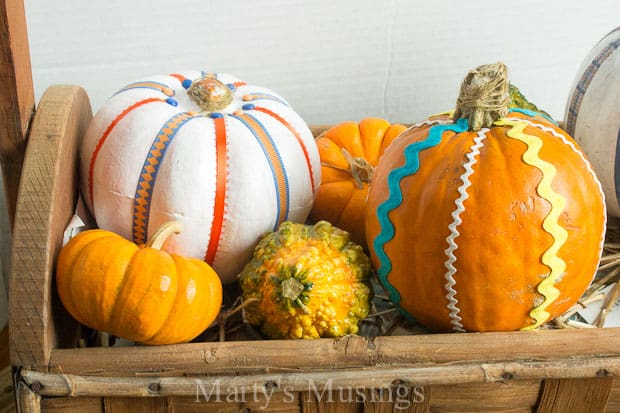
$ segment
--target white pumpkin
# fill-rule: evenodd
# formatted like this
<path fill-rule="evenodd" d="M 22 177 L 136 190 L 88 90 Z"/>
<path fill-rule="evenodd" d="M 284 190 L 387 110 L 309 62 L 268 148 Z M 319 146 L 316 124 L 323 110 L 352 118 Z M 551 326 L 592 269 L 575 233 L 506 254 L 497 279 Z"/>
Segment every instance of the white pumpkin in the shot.
<path fill-rule="evenodd" d="M 591 162 L 602 184 L 605 195 L 608 213 L 614 216 L 620 216 L 620 26 L 599 40 L 584 60 L 579 70 L 569 96 L 565 113 L 565 127 L 567 132 L 577 140 Z"/>
<path fill-rule="evenodd" d="M 124 87 L 105 102 L 95 115 L 83 139 L 80 154 L 82 196 L 98 227 L 115 232 L 137 243 L 142 243 L 166 221 L 177 220 L 183 222 L 184 232 L 171 238 L 164 247 L 169 252 L 202 258 L 213 266 L 225 283 L 232 281 L 250 258 L 258 238 L 267 231 L 275 230 L 284 220 L 303 222 L 307 218 L 320 182 L 320 160 L 313 136 L 307 125 L 282 97 L 263 87 L 249 85 L 228 74 L 208 74 L 197 71 L 186 71 L 168 75 L 153 76 Z"/>

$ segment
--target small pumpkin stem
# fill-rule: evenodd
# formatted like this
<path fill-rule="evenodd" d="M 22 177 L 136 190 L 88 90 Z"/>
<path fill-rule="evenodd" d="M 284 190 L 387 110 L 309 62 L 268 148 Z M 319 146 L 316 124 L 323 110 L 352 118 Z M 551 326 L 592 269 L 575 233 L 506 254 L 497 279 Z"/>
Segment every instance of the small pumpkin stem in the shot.
<path fill-rule="evenodd" d="M 363 183 L 370 183 L 372 179 L 374 173 L 375 167 L 372 165 L 365 159 L 361 157 L 353 157 L 345 148 L 341 148 L 341 152 L 347 161 L 350 167 L 350 172 L 358 188 L 361 189 L 363 188 Z"/>
<path fill-rule="evenodd" d="M 204 77 L 204 78 L 194 81 L 189 88 L 187 92 L 192 101 L 198 105 L 203 111 L 210 112 L 218 111 L 223 109 L 233 101 L 233 95 L 231 90 L 223 83 L 213 77 Z"/>
<path fill-rule="evenodd" d="M 165 241 L 173 234 L 178 234 L 182 232 L 182 223 L 179 221 L 169 221 L 161 226 L 152 236 L 145 246 L 156 249 L 161 249 Z"/>
<path fill-rule="evenodd" d="M 498 61 L 498 63 L 479 66 L 468 73 L 462 83 L 453 118 L 455 120 L 462 118 L 468 119 L 470 131 L 477 131 L 483 128 L 489 128 L 497 120 L 503 117 L 508 113 L 509 96 L 509 85 L 506 65 Z"/>

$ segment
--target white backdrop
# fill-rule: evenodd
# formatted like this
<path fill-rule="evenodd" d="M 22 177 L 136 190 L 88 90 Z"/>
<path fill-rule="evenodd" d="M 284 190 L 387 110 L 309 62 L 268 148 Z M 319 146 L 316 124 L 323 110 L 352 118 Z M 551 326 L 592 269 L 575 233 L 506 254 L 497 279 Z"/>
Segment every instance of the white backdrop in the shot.
<path fill-rule="evenodd" d="M 586 2 L 571 0 L 500 2 L 493 0 L 450 1 L 362 0 L 325 0 L 313 1 L 279 0 L 250 1 L 234 0 L 169 1 L 157 0 L 115 0 L 86 2 L 78 0 L 25 0 L 37 97 L 52 83 L 70 83 L 85 86 L 95 109 L 110 95 L 125 84 L 150 74 L 166 74 L 185 68 L 227 72 L 249 82 L 271 88 L 286 97 L 308 123 L 330 123 L 367 116 L 383 116 L 392 121 L 416 122 L 431 114 L 452 108 L 462 78 L 468 70 L 480 64 L 503 61 L 510 67 L 512 80 L 529 97 L 556 117 L 562 117 L 569 89 L 581 61 L 596 41 L 620 24 L 620 0 L 593 0 Z"/>
<path fill-rule="evenodd" d="M 593 0 L 586 2 L 571 0 L 500 2 L 493 0 L 452 1 L 360 0 L 322 0 L 314 1 L 280 0 L 249 1 L 235 0 L 168 1 L 158 0 L 116 0 L 85 2 L 78 0 L 25 0 L 37 101 L 48 86 L 54 84 L 79 84 L 87 90 L 95 110 L 118 88 L 143 76 L 187 69 L 228 72 L 248 82 L 268 87 L 284 96 L 309 124 L 325 124 L 379 115 L 393 122 L 416 122 L 432 114 L 452 108 L 461 79 L 471 67 L 500 60 L 510 67 L 512 81 L 533 101 L 561 120 L 570 88 L 582 59 L 599 39 L 620 24 L 620 0 Z"/>

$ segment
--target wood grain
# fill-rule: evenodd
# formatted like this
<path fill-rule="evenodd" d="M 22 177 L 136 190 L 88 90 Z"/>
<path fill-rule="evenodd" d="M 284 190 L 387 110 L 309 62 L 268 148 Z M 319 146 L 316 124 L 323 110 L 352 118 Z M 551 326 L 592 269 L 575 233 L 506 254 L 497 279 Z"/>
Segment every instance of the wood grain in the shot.
<path fill-rule="evenodd" d="M 9 348 L 8 346 L 9 342 L 9 330 L 7 324 L 0 332 L 0 370 L 2 370 L 10 365 Z"/>
<path fill-rule="evenodd" d="M 40 393 L 46 396 L 107 396 L 112 395 L 132 397 L 165 396 L 195 396 L 198 381 L 206 393 L 241 390 L 246 391 L 257 388 L 264 389 L 276 382 L 279 389 L 286 389 L 290 391 L 308 391 L 310 385 L 317 389 L 375 388 L 390 388 L 395 382 L 408 383 L 412 386 L 425 386 L 439 384 L 486 383 L 510 381 L 507 376 L 518 377 L 522 380 L 536 380 L 544 377 L 565 378 L 590 378 L 597 377 L 597 373 L 604 368 L 612 375 L 620 375 L 620 358 L 608 360 L 595 359 L 575 361 L 569 360 L 528 361 L 504 363 L 451 363 L 447 365 L 431 366 L 425 365 L 405 367 L 381 366 L 370 368 L 350 368 L 279 373 L 242 374 L 238 371 L 225 375 L 212 375 L 200 377 L 107 377 L 44 373 L 31 370 L 21 370 L 21 379 L 29 384 L 38 383 L 42 386 Z M 153 392 L 153 385 L 157 390 Z"/>
<path fill-rule="evenodd" d="M 542 413 L 586 412 L 605 412 L 613 381 L 612 377 L 598 377 L 600 378 L 582 379 L 549 379 L 544 381 L 539 404 L 536 413 Z"/>
<path fill-rule="evenodd" d="M 322 388 L 318 393 L 313 391 L 301 393 L 301 411 L 304 413 L 358 413 L 362 411 L 360 403 L 354 400 L 345 399 L 341 399 L 341 395 L 336 392 L 329 392 L 323 393 Z"/>
<path fill-rule="evenodd" d="M 263 394 L 260 392 L 248 391 L 250 392 L 225 395 L 215 395 L 205 401 L 204 395 L 199 392 L 193 397 L 168 397 L 168 411 L 178 413 L 198 413 L 209 412 L 234 413 L 245 412 L 245 413 L 262 411 L 282 413 L 297 413 L 301 412 L 299 393 L 278 392 Z"/>
<path fill-rule="evenodd" d="M 0 331 L 0 413 L 10 413 L 15 411 L 15 405 L 12 378 L 12 370 L 10 365 L 8 344 L 9 340 L 8 325 Z"/>
<path fill-rule="evenodd" d="M 18 412 L 23 413 L 37 413 L 41 412 L 41 397 L 22 382 L 17 382 L 16 396 L 18 407 Z"/>
<path fill-rule="evenodd" d="M 80 375 L 163 375 L 170 376 L 225 372 L 230 371 L 261 372 L 267 369 L 271 372 L 281 372 L 350 367 L 365 368 L 376 366 L 444 365 L 452 363 L 472 363 L 483 364 L 503 361 L 536 360 L 552 360 L 561 362 L 565 357 L 575 361 L 580 357 L 600 358 L 620 356 L 620 328 L 579 330 L 573 329 L 527 332 L 449 334 L 379 337 L 372 339 L 356 336 L 339 339 L 299 340 L 280 340 L 192 343 L 180 345 L 66 349 L 53 350 L 50 361 L 51 370 Z M 166 363 L 153 363 L 154 359 Z"/>
<path fill-rule="evenodd" d="M 515 380 L 506 382 L 486 383 L 467 383 L 452 385 L 438 385 L 432 386 L 432 396 L 430 400 L 430 410 L 435 413 L 449 413 L 505 412 L 516 413 L 531 412 L 536 405 L 540 394 L 541 380 Z"/>
<path fill-rule="evenodd" d="M 5 367 L 4 369 L 0 369 L 0 413 L 14 413 L 16 408 L 15 403 L 15 395 L 13 389 L 12 375 L 12 371 L 11 367 Z"/>
<path fill-rule="evenodd" d="M 41 410 L 45 413 L 72 413 L 76 412 L 97 413 L 103 413 L 103 399 L 98 397 L 90 398 L 62 397 L 60 398 L 42 398 L 41 403 Z"/>
<path fill-rule="evenodd" d="M 41 99 L 39 108 L 31 126 L 29 142 L 25 159 L 14 227 L 9 306 L 10 347 L 12 364 L 18 366 L 45 369 L 48 363 L 51 349 L 62 346 L 62 338 L 72 341 L 77 330 L 75 325 L 65 328 L 62 335 L 57 335 L 56 330 L 64 327 L 67 318 L 58 300 L 54 295 L 52 285 L 55 260 L 61 246 L 64 229 L 73 213 L 77 198 L 76 170 L 78 142 L 92 116 L 89 100 L 84 90 L 76 86 L 55 86 L 48 89 Z"/>
<path fill-rule="evenodd" d="M 104 399 L 104 411 L 107 413 L 134 413 L 138 412 L 161 413 L 168 413 L 167 402 L 166 398 L 144 398 L 140 399 L 123 397 L 109 397 Z"/>
<path fill-rule="evenodd" d="M 620 412 L 620 378 L 614 378 L 610 392 L 607 407 L 607 412 L 611 413 L 614 412 Z"/>
<path fill-rule="evenodd" d="M 364 406 L 364 413 L 391 413 L 395 412 L 410 413 L 425 413 L 430 411 L 432 396 L 432 390 L 433 386 L 410 386 L 400 385 L 385 389 L 366 389 L 364 393 L 365 397 L 363 402 Z"/>
<path fill-rule="evenodd" d="M 23 0 L 1 0 L 0 5 L 0 25 L 2 34 L 0 38 L 0 159 L 2 166 L 5 193 L 10 222 L 13 223 L 17 200 L 18 189 L 28 128 L 35 106 L 27 30 Z"/>

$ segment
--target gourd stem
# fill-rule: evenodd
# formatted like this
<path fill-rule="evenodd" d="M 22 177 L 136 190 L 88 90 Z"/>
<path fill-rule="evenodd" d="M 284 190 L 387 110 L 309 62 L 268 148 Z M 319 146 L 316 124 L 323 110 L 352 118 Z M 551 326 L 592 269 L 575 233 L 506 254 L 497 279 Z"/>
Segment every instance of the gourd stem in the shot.
<path fill-rule="evenodd" d="M 283 280 L 281 285 L 282 291 L 282 296 L 293 301 L 297 300 L 302 292 L 305 290 L 304 285 L 298 280 L 292 277 Z"/>
<path fill-rule="evenodd" d="M 305 285 L 298 280 L 292 277 L 291 277 L 284 280 L 281 285 L 282 296 L 290 300 L 296 305 L 302 309 L 305 314 L 310 314 L 310 310 L 303 302 L 301 298 L 301 294 L 305 289 Z"/>
<path fill-rule="evenodd" d="M 165 241 L 174 233 L 178 234 L 182 232 L 182 223 L 179 221 L 169 221 L 161 226 L 152 236 L 145 246 L 156 249 L 161 249 Z"/>
<path fill-rule="evenodd" d="M 508 113 L 509 95 L 509 85 L 506 65 L 498 61 L 498 63 L 479 66 L 468 73 L 462 83 L 453 118 L 455 120 L 462 118 L 468 119 L 470 131 L 477 131 L 483 128 L 489 128 L 497 120 L 503 117 Z"/>
<path fill-rule="evenodd" d="M 341 148 L 341 152 L 347 161 L 350 167 L 350 172 L 358 188 L 361 189 L 363 188 L 363 183 L 370 183 L 374 172 L 374 166 L 370 164 L 367 160 L 361 157 L 353 157 L 345 148 Z"/>
<path fill-rule="evenodd" d="M 211 76 L 207 76 L 193 82 L 187 91 L 189 98 L 195 103 L 205 112 L 215 112 L 223 109 L 233 101 L 233 95 L 228 86 Z"/>

